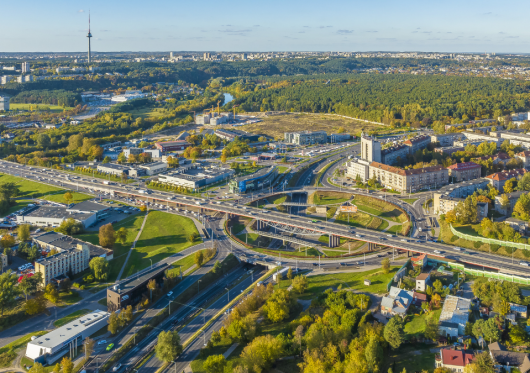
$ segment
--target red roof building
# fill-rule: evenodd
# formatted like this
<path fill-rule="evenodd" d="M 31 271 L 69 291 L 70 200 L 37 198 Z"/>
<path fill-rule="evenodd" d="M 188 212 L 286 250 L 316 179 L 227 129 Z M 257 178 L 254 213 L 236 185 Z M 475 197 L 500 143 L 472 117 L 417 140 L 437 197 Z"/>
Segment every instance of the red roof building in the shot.
<path fill-rule="evenodd" d="M 481 171 L 482 167 L 478 164 L 473 162 L 465 162 L 459 163 L 447 167 L 448 171 L 450 177 L 453 177 L 455 182 L 459 182 L 476 179 L 481 177 Z"/>
<path fill-rule="evenodd" d="M 524 169 L 514 169 L 514 170 L 498 172 L 490 175 L 486 176 L 492 186 L 501 191 L 504 185 L 509 179 L 514 178 L 518 179 L 522 177 L 527 171 Z"/>
<path fill-rule="evenodd" d="M 436 360 L 436 368 L 447 368 L 453 371 L 458 372 L 462 372 L 464 367 L 470 364 L 474 358 L 474 354 L 471 353 L 471 351 L 456 350 L 450 349 L 440 349 L 440 358 Z"/>
<path fill-rule="evenodd" d="M 188 147 L 192 145 L 186 141 L 178 140 L 180 141 L 175 141 L 159 142 L 155 143 L 155 146 L 163 152 L 169 151 L 173 151 L 184 150 Z"/>

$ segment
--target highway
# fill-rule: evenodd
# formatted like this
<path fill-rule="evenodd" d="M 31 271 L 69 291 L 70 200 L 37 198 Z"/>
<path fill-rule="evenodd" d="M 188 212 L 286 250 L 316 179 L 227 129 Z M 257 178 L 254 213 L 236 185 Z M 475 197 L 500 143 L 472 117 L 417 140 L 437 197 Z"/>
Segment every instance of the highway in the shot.
<path fill-rule="evenodd" d="M 171 206 L 181 209 L 185 209 L 217 211 L 226 214 L 234 214 L 271 223 L 327 234 L 331 234 L 351 239 L 364 241 L 419 253 L 425 253 L 435 257 L 444 256 L 457 261 L 474 265 L 478 267 L 497 269 L 505 273 L 514 273 L 529 276 L 530 268 L 520 265 L 511 258 L 482 252 L 475 252 L 465 253 L 454 250 L 453 246 L 428 241 L 424 239 L 412 239 L 396 237 L 385 233 L 366 229 L 349 227 L 343 224 L 324 222 L 313 222 L 306 217 L 259 209 L 227 201 L 190 197 L 166 192 L 152 191 L 148 194 L 143 194 L 139 189 L 116 183 L 109 185 L 104 185 L 101 180 L 91 179 L 85 176 L 72 180 L 72 175 L 65 172 L 49 169 L 33 168 L 4 161 L 0 161 L 0 171 L 29 178 L 34 180 L 37 176 L 45 179 L 41 180 L 50 184 L 66 186 L 82 191 L 91 190 L 105 192 L 112 196 L 127 202 L 127 199 L 133 199 Z M 358 261 L 358 259 L 344 259 L 338 260 L 326 260 L 327 264 L 351 261 Z M 309 193 L 315 189 L 306 187 L 289 190 L 289 192 L 303 191 Z M 270 194 L 256 194 L 253 198 L 264 198 Z M 407 209 L 414 215 L 416 210 L 407 205 Z M 294 263 L 293 259 L 284 259 L 285 262 Z M 314 258 L 305 262 L 315 262 Z M 382 198 L 377 195 L 373 198 Z"/>

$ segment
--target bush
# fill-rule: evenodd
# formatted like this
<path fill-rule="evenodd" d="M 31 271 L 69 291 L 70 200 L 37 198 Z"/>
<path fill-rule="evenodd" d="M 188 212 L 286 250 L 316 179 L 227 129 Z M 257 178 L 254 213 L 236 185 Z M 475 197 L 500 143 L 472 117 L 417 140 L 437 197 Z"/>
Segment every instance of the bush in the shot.
<path fill-rule="evenodd" d="M 525 249 L 526 250 L 522 250 L 524 256 L 528 258 L 530 257 L 530 251 Z"/>
<path fill-rule="evenodd" d="M 503 246 L 503 247 L 506 252 L 507 253 L 511 255 L 513 253 L 517 250 L 516 248 Z"/>
<path fill-rule="evenodd" d="M 458 240 L 459 238 L 458 236 L 454 235 L 450 238 L 450 242 L 452 243 Z"/>
<path fill-rule="evenodd" d="M 490 244 L 490 250 L 495 253 L 496 252 L 499 250 L 500 246 L 501 245 L 495 244 Z"/>
<path fill-rule="evenodd" d="M 478 241 L 475 241 L 473 245 L 475 249 L 479 249 L 482 245 L 482 242 Z"/>
<path fill-rule="evenodd" d="M 83 281 L 86 283 L 90 283 L 94 282 L 94 276 L 90 274 L 88 275 L 87 275 L 83 277 Z"/>

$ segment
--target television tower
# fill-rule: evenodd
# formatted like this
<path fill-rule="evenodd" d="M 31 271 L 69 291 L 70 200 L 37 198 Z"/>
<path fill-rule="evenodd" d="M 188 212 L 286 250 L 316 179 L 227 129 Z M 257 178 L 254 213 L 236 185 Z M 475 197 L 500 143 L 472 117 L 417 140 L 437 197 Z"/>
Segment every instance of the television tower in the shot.
<path fill-rule="evenodd" d="M 87 36 L 88 40 L 88 64 L 92 63 L 91 62 L 91 44 L 90 40 L 92 37 L 92 35 L 90 31 L 90 11 L 89 14 L 89 27 Z"/>

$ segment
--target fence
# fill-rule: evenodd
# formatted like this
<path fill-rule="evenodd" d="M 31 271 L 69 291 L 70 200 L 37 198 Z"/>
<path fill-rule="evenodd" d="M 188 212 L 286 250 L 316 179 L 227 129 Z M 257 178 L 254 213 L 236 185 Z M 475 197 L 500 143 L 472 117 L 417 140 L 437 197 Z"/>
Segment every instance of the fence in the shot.
<path fill-rule="evenodd" d="M 394 276 L 387 285 L 387 291 L 389 291 L 391 286 L 392 286 L 393 282 L 397 282 L 406 275 L 406 270 L 410 261 L 410 259 L 408 259 L 406 263 L 398 270 Z"/>
<path fill-rule="evenodd" d="M 458 237 L 475 242 L 477 241 L 484 242 L 490 244 L 496 244 L 500 246 L 514 247 L 519 249 L 528 250 L 528 245 L 523 243 L 505 241 L 483 237 L 474 236 L 463 233 L 456 230 L 451 223 L 450 227 L 452 234 Z"/>

